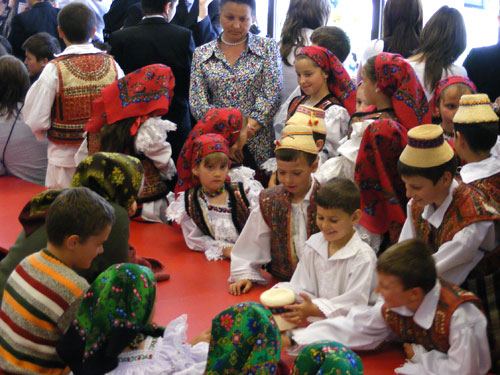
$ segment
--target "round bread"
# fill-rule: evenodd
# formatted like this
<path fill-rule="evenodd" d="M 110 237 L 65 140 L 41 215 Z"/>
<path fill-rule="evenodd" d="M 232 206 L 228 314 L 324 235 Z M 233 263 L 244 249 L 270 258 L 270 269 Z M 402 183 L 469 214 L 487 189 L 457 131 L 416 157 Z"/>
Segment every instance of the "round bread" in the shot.
<path fill-rule="evenodd" d="M 278 307 L 295 303 L 295 296 L 294 292 L 288 289 L 280 288 L 271 288 L 261 294 L 260 299 L 262 304 L 269 307 Z"/>

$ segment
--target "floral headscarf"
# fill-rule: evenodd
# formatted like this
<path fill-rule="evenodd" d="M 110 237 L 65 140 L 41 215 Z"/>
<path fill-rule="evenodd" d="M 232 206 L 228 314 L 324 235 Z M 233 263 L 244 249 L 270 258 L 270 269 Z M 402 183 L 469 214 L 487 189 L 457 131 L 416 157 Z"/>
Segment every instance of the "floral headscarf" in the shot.
<path fill-rule="evenodd" d="M 172 71 L 169 67 L 161 64 L 155 64 L 146 66 L 131 73 L 102 89 L 100 97 L 94 102 L 93 107 L 92 115 L 84 129 L 91 133 L 96 133 L 106 124 L 111 124 L 123 119 L 137 117 L 130 129 L 131 136 L 135 135 L 141 124 L 151 117 L 160 116 L 167 114 L 174 92 L 173 92 L 175 81 Z"/>
<path fill-rule="evenodd" d="M 363 365 L 358 355 L 345 346 L 339 343 L 330 341 L 319 341 L 303 348 L 295 360 L 293 369 L 291 375 L 363 375 Z"/>
<path fill-rule="evenodd" d="M 377 84 L 384 94 L 391 97 L 392 105 L 400 123 L 408 130 L 415 126 L 423 124 L 430 124 L 432 121 L 428 103 L 424 90 L 413 69 L 410 65 L 402 56 L 385 52 L 378 55 L 375 60 L 375 71 Z"/>
<path fill-rule="evenodd" d="M 192 168 L 199 164 L 204 157 L 212 153 L 219 152 L 223 153 L 229 157 L 229 148 L 227 140 L 218 134 L 208 133 L 210 134 L 205 134 L 195 139 L 193 143 L 193 147 Z"/>
<path fill-rule="evenodd" d="M 442 80 L 437 83 L 431 101 L 430 105 L 431 105 L 432 114 L 435 118 L 439 117 L 439 102 L 441 95 L 445 89 L 452 85 L 460 83 L 470 87 L 472 92 L 472 93 L 476 94 L 477 90 L 475 85 L 469 78 L 460 76 L 451 76 Z"/>
<path fill-rule="evenodd" d="M 177 163 L 178 180 L 175 190 L 176 194 L 196 186 L 196 182 L 193 178 L 192 174 L 193 148 L 194 140 L 204 134 L 212 133 L 220 135 L 229 142 L 229 148 L 237 141 L 243 124 L 243 115 L 237 108 L 224 108 L 220 109 L 212 108 L 207 113 L 192 129 L 180 153 Z"/>
<path fill-rule="evenodd" d="M 244 302 L 232 306 L 218 314 L 212 321 L 212 328 L 210 345 L 205 375 L 220 375 L 233 374 L 243 375 L 258 374 L 275 375 L 278 369 L 281 347 L 281 335 L 270 310 L 255 302 Z"/>
<path fill-rule="evenodd" d="M 162 335 L 163 330 L 149 323 L 156 297 L 156 284 L 152 271 L 145 267 L 128 263 L 113 265 L 99 275 L 85 294 L 76 316 L 71 325 L 57 346 L 57 351 L 59 355 L 70 367 L 74 374 L 95 375 L 104 374 L 114 369 L 118 364 L 118 356 L 124 349 L 138 338 L 143 338 L 147 335 L 157 337 Z"/>
<path fill-rule="evenodd" d="M 341 103 L 351 115 L 355 113 L 356 105 L 356 87 L 340 61 L 332 52 L 325 48 L 317 46 L 306 46 L 301 49 L 297 56 L 304 55 L 309 57 L 328 74 L 327 84 L 330 91 Z"/>

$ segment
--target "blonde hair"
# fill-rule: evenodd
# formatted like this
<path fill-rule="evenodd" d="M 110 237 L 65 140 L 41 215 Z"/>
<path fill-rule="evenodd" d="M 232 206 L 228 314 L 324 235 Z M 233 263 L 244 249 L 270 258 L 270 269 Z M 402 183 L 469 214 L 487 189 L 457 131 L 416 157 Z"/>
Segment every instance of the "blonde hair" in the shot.
<path fill-rule="evenodd" d="M 209 154 L 204 157 L 203 158 L 200 164 L 204 164 L 202 165 L 205 166 L 212 164 L 219 164 L 229 163 L 229 158 L 225 153 L 221 152 L 214 152 Z"/>

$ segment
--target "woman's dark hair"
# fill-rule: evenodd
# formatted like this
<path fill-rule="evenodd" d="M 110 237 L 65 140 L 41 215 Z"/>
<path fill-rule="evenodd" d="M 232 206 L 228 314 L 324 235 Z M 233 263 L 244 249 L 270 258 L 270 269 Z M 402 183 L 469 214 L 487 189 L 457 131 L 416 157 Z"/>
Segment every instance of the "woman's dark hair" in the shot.
<path fill-rule="evenodd" d="M 130 135 L 130 128 L 137 118 L 135 117 L 119 120 L 112 124 L 107 124 L 103 126 L 98 134 L 100 139 L 100 151 L 104 152 L 108 152 L 128 154 L 134 154 L 134 137 Z"/>
<path fill-rule="evenodd" d="M 463 17 L 457 9 L 443 6 L 429 19 L 422 32 L 421 37 L 421 43 L 414 55 L 420 55 L 419 61 L 425 63 L 424 80 L 424 85 L 432 90 L 438 81 L 440 81 L 444 70 L 448 69 L 458 57 L 462 54 L 466 47 L 466 29 Z"/>
<path fill-rule="evenodd" d="M 330 14 L 331 6 L 329 0 L 291 0 L 289 6 L 281 34 L 280 51 L 283 63 L 288 66 L 292 66 L 288 60 L 288 56 L 294 47 L 302 47 L 306 44 L 302 32 L 304 28 L 315 29 L 325 25 Z"/>
<path fill-rule="evenodd" d="M 231 2 L 239 4 L 248 5 L 251 9 L 252 16 L 255 17 L 256 15 L 256 1 L 254 0 L 220 0 L 219 7 L 220 10 L 222 10 L 225 4 Z"/>
<path fill-rule="evenodd" d="M 29 74 L 27 69 L 23 62 L 14 56 L 9 55 L 0 56 L 0 115 L 9 117 L 14 115 L 18 107 L 18 103 L 23 101 L 30 85 Z"/>
<path fill-rule="evenodd" d="M 411 56 L 419 44 L 419 37 L 421 33 L 423 24 L 423 14 L 421 0 L 388 0 L 384 8 L 383 23 L 383 29 L 384 51 L 388 52 L 401 54 L 405 58 Z"/>

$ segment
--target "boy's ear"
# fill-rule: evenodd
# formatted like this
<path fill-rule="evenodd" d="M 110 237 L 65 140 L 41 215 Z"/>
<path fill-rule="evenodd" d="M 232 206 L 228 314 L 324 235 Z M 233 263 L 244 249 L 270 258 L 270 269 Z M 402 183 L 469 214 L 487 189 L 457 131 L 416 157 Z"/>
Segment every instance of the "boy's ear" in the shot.
<path fill-rule="evenodd" d="M 199 164 L 198 164 L 192 168 L 192 172 L 194 176 L 198 177 L 199 173 Z"/>
<path fill-rule="evenodd" d="M 93 30 L 90 36 L 90 39 L 93 40 L 97 29 L 95 25 L 93 29 Z"/>
<path fill-rule="evenodd" d="M 63 32 L 61 28 L 59 27 L 61 26 L 57 26 L 58 36 L 59 34 L 60 39 L 64 39 L 65 37 Z"/>
<path fill-rule="evenodd" d="M 319 138 L 316 142 L 316 144 L 318 151 L 321 151 L 323 149 L 324 145 L 324 140 L 320 139 Z"/>
<path fill-rule="evenodd" d="M 425 296 L 425 294 L 424 290 L 420 287 L 415 287 L 408 290 L 409 294 L 410 302 L 413 302 L 411 303 L 422 301 Z"/>
<path fill-rule="evenodd" d="M 45 57 L 46 58 L 42 58 L 41 61 L 43 65 L 44 68 L 48 63 L 49 61 L 49 59 Z"/>
<path fill-rule="evenodd" d="M 358 224 L 360 220 L 362 215 L 362 211 L 360 209 L 356 209 L 352 215 L 352 219 L 353 225 L 354 225 Z"/>
<path fill-rule="evenodd" d="M 80 242 L 80 238 L 78 235 L 74 234 L 67 236 L 64 241 L 65 247 L 66 248 L 70 250 L 74 250 L 79 243 Z"/>

